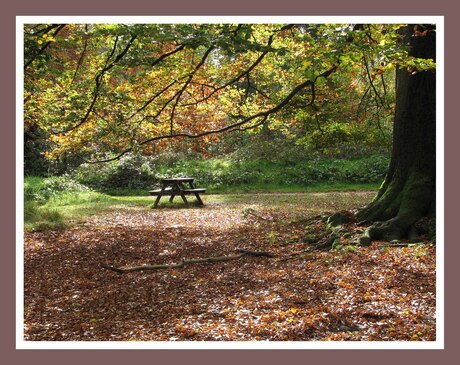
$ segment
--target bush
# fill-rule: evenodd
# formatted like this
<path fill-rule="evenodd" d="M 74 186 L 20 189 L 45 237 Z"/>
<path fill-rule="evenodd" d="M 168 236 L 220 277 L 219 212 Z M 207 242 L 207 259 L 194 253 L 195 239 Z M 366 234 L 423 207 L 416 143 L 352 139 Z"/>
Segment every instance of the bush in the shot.
<path fill-rule="evenodd" d="M 46 203 L 49 199 L 58 195 L 67 194 L 73 194 L 85 192 L 91 192 L 91 189 L 77 182 L 67 175 L 57 176 L 47 178 L 33 177 L 26 177 L 24 184 L 24 198 L 25 202 L 34 202 L 35 204 L 42 205 Z"/>
<path fill-rule="evenodd" d="M 157 178 L 152 167 L 154 160 L 140 155 L 126 155 L 119 160 L 106 163 L 96 164 L 84 164 L 74 171 L 73 175 L 75 179 L 84 184 L 96 189 L 102 190 L 117 189 L 146 189 L 152 187 Z"/>
<path fill-rule="evenodd" d="M 59 194 L 63 192 L 72 193 L 88 192 L 91 189 L 86 186 L 81 184 L 73 179 L 67 175 L 60 176 L 50 177 L 44 180 L 42 189 L 41 190 L 50 197 Z"/>
<path fill-rule="evenodd" d="M 38 230 L 55 229 L 65 227 L 65 210 L 61 209 L 62 206 L 77 204 L 82 204 L 108 201 L 109 197 L 103 194 L 98 193 L 72 179 L 68 175 L 47 178 L 31 177 L 26 177 L 24 183 L 24 221 L 26 229 Z"/>
<path fill-rule="evenodd" d="M 267 167 L 263 167 L 260 173 L 263 180 L 279 183 L 285 185 L 309 185 L 317 183 L 332 182 L 367 183 L 372 183 L 381 181 L 384 177 L 386 173 L 389 161 L 388 157 L 381 155 L 361 159 L 353 160 L 329 159 L 319 158 L 286 166 L 282 164 L 272 164 Z"/>

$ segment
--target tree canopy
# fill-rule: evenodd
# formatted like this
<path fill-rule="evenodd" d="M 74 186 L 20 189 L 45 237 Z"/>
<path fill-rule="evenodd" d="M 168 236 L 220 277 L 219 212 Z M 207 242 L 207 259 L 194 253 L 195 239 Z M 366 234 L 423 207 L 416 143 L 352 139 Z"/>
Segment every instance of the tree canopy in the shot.
<path fill-rule="evenodd" d="M 319 141 L 326 130 L 336 132 L 342 127 L 326 114 L 331 113 L 350 124 L 354 133 L 361 131 L 365 121 L 373 120 L 379 129 L 391 122 L 394 95 L 388 85 L 392 83 L 395 68 L 402 67 L 414 72 L 435 68 L 434 60 L 409 56 L 407 44 L 401 41 L 401 24 L 111 24 L 31 24 L 24 27 L 25 47 L 24 59 L 25 89 L 24 110 L 26 130 L 35 127 L 44 132 L 50 142 L 46 157 L 54 158 L 68 154 L 77 155 L 87 161 L 105 161 L 118 158 L 129 152 L 152 153 L 168 145 L 172 139 L 199 139 L 199 146 L 218 140 L 220 131 L 257 131 L 263 126 L 295 134 L 299 126 L 312 125 L 305 137 Z M 353 108 L 333 102 L 353 97 L 356 102 Z M 426 36 L 426 29 L 420 27 L 414 30 L 414 36 Z"/>

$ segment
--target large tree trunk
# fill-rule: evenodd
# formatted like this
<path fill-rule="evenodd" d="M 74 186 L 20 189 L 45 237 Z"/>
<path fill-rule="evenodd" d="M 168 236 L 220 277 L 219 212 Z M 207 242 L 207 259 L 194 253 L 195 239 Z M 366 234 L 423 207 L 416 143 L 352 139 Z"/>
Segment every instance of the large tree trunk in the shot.
<path fill-rule="evenodd" d="M 409 73 L 404 67 L 397 70 L 396 103 L 392 158 L 387 175 L 375 199 L 367 206 L 360 210 L 357 214 L 358 220 L 375 222 L 368 231 L 370 239 L 396 239 L 407 237 L 414 223 L 424 216 L 435 216 L 435 176 L 436 148 L 435 144 L 436 120 L 436 79 L 434 70 L 416 73 Z M 414 35 L 413 26 L 409 26 L 405 28 L 404 40 L 411 45 L 410 55 L 420 58 L 435 59 L 435 32 L 432 28 L 425 34 Z"/>

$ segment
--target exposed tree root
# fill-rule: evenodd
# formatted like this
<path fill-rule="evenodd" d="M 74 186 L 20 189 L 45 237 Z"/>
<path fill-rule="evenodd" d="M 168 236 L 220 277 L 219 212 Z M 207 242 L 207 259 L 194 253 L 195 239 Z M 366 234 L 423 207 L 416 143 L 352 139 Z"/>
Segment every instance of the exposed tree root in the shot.
<path fill-rule="evenodd" d="M 406 247 L 418 243 L 435 242 L 435 218 L 422 217 L 415 221 L 411 219 L 400 217 L 396 217 L 383 222 L 369 222 L 357 221 L 356 212 L 346 211 L 342 211 L 334 214 L 326 219 L 322 218 L 310 221 L 307 226 L 307 232 L 314 232 L 314 238 L 307 241 L 312 245 L 304 252 L 300 253 L 301 256 L 306 253 L 315 250 L 343 249 L 348 246 L 367 246 L 371 245 L 372 241 L 383 241 L 388 242 L 387 247 Z M 294 255 L 293 258 L 297 257 L 298 255 Z M 285 260 L 292 259 L 290 257 Z"/>
<path fill-rule="evenodd" d="M 240 252 L 236 255 L 224 256 L 211 257 L 192 259 L 187 260 L 183 259 L 180 263 L 167 265 L 168 264 L 157 264 L 138 266 L 127 268 L 118 268 L 110 265 L 104 264 L 100 265 L 104 268 L 120 273 L 134 272 L 137 271 L 149 270 L 170 269 L 181 268 L 191 264 L 221 262 L 240 259 L 245 256 L 262 257 L 274 257 L 273 253 L 262 251 L 253 251 L 245 249 L 238 249 L 235 251 Z"/>

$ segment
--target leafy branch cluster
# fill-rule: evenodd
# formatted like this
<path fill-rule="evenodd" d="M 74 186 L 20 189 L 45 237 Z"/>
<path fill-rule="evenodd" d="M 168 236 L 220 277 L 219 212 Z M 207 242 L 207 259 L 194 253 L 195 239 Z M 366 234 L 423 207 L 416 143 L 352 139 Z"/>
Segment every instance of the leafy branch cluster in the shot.
<path fill-rule="evenodd" d="M 52 148 L 46 154 L 51 159 L 71 153 L 87 161 L 108 161 L 119 158 L 129 152 L 153 153 L 167 146 L 171 138 L 181 139 L 185 138 L 198 139 L 204 144 L 216 141 L 220 132 L 256 130 L 269 123 L 272 128 L 286 129 L 286 133 L 297 133 L 292 127 L 308 123 L 309 133 L 313 128 L 323 136 L 325 132 L 324 120 L 330 120 L 328 113 L 340 114 L 339 110 L 333 110 L 325 95 L 337 94 L 335 98 L 362 94 L 357 110 L 348 110 L 343 114 L 350 120 L 373 119 L 384 134 L 392 109 L 392 97 L 386 76 L 398 65 L 419 70 L 434 67 L 433 61 L 408 58 L 406 50 L 399 46 L 398 25 L 221 24 L 83 24 L 43 24 L 25 26 L 25 125 L 36 124 L 48 133 Z"/>

